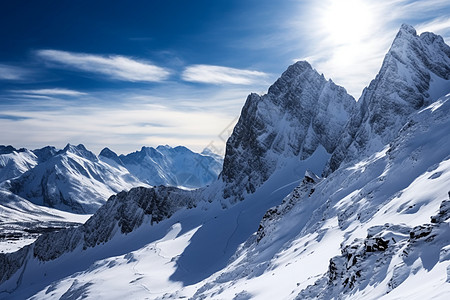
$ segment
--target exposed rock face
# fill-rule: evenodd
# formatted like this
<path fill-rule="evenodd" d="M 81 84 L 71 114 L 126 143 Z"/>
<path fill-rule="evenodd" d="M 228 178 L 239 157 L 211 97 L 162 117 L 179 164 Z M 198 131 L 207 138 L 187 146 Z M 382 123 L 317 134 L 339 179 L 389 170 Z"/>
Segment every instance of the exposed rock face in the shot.
<path fill-rule="evenodd" d="M 358 239 L 348 245 L 341 245 L 341 255 L 330 259 L 328 271 L 324 276 L 300 292 L 296 299 L 329 299 L 336 295 L 341 295 L 344 299 L 348 295 L 354 293 L 362 286 L 375 283 L 378 277 L 389 277 L 387 294 L 403 283 L 410 273 L 414 272 L 414 268 L 411 263 L 424 255 L 424 249 L 432 248 L 441 250 L 440 260 L 446 260 L 448 244 L 448 225 L 441 222 L 435 222 L 438 224 L 423 224 L 413 228 L 403 225 L 386 224 L 382 226 L 369 227 L 367 239 Z M 386 269 L 389 264 L 395 264 L 393 272 L 387 274 Z M 393 261 L 396 255 L 401 261 Z"/>
<path fill-rule="evenodd" d="M 221 177 L 226 184 L 223 194 L 225 198 L 231 198 L 231 201 L 242 200 L 244 193 L 253 193 L 257 187 L 267 180 L 277 167 L 282 164 L 284 158 L 297 157 L 301 160 L 307 158 L 321 145 L 330 153 L 335 149 L 345 126 L 355 106 L 355 100 L 342 88 L 327 80 L 310 66 L 307 62 L 301 61 L 289 67 L 271 87 L 266 95 L 260 96 L 256 94 L 249 95 L 241 113 L 240 119 L 227 143 L 223 169 Z"/>
<path fill-rule="evenodd" d="M 298 201 L 304 201 L 312 195 L 315 191 L 315 187 L 322 179 L 318 177 L 318 176 L 311 172 L 307 171 L 300 185 L 295 188 L 290 195 L 285 198 L 281 204 L 273 208 L 269 209 L 263 217 L 256 234 L 256 240 L 258 243 L 276 226 L 275 221 L 283 218 L 294 206 L 298 205 Z"/>
<path fill-rule="evenodd" d="M 342 161 L 349 161 L 361 155 L 367 154 L 380 149 L 380 147 L 389 143 L 397 134 L 399 130 L 405 123 L 409 115 L 436 100 L 450 91 L 450 81 L 450 48 L 441 37 L 432 33 L 426 32 L 418 36 L 414 28 L 408 25 L 402 25 L 389 51 L 385 57 L 381 69 L 376 77 L 364 91 L 358 103 L 358 108 L 352 116 L 339 143 L 330 160 L 327 172 L 328 174 L 338 168 Z"/>

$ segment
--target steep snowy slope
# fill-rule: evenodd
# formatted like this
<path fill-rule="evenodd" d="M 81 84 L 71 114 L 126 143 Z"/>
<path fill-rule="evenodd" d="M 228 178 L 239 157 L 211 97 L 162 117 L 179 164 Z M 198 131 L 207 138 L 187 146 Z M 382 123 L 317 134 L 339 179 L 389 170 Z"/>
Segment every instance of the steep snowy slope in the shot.
<path fill-rule="evenodd" d="M 16 149 L 11 146 L 0 146 L 0 182 L 17 177 L 34 167 L 37 163 L 38 158 L 32 152 L 25 149 Z"/>
<path fill-rule="evenodd" d="M 46 206 L 77 213 L 92 213 L 105 202 L 108 197 L 122 190 L 127 189 L 144 184 L 128 173 L 126 169 L 122 167 L 113 168 L 108 164 L 101 161 L 91 152 L 82 145 L 75 146 L 68 144 L 65 148 L 46 161 L 37 165 L 23 174 L 19 177 L 3 184 L 3 186 L 7 188 L 12 192 L 36 204 Z"/>
<path fill-rule="evenodd" d="M 400 298 L 417 299 L 447 299 L 450 295 L 449 277 L 450 259 L 448 252 L 450 241 L 450 212 L 449 208 L 450 176 L 450 94 L 425 109 L 413 115 L 394 141 L 382 151 L 347 168 L 341 168 L 326 178 L 318 178 L 310 175 L 277 207 L 267 211 L 258 230 L 236 254 L 230 265 L 213 276 L 197 292 L 194 298 L 205 299 L 211 298 L 232 299 L 237 293 L 258 299 L 330 299 L 334 298 L 367 299 L 396 299 Z"/>
<path fill-rule="evenodd" d="M 185 147 L 180 146 L 173 148 L 169 146 L 158 146 L 156 149 L 151 147 L 144 147 L 139 151 L 125 155 L 118 156 L 108 148 L 103 149 L 99 157 L 103 161 L 122 166 L 126 168 L 130 173 L 141 181 L 150 185 L 156 186 L 161 185 L 175 186 L 185 188 L 197 188 L 205 186 L 215 181 L 222 167 L 222 160 L 217 156 L 195 153 Z"/>
<path fill-rule="evenodd" d="M 342 161 L 349 161 L 379 150 L 386 144 L 390 142 L 404 124 L 409 115 L 450 92 L 450 47 L 443 41 L 442 37 L 426 31 L 418 37 L 414 28 L 404 24 L 395 38 L 389 51 L 385 57 L 380 71 L 376 77 L 364 91 L 358 103 L 358 110 L 353 114 L 335 151 L 330 161 L 328 173 L 337 169 Z"/>
<path fill-rule="evenodd" d="M 347 168 L 340 169 L 326 178 L 320 178 L 309 172 L 297 188 L 277 207 L 264 212 L 262 208 L 278 201 L 268 196 L 277 184 L 276 179 L 286 182 L 294 173 L 276 174 L 251 196 L 226 210 L 219 209 L 215 200 L 211 203 L 200 201 L 190 209 L 181 209 L 171 217 L 149 227 L 150 217 L 144 218 L 143 225 L 126 235 L 120 233 L 120 226 L 114 226 L 117 231 L 106 244 L 81 250 L 83 244 L 59 260 L 43 262 L 36 258 L 30 260 L 22 276 L 27 284 L 12 294 L 1 294 L 13 299 L 36 293 L 35 299 L 55 299 L 74 294 L 90 298 L 119 298 L 126 297 L 158 299 L 174 299 L 184 297 L 196 299 L 285 299 L 322 297 L 327 300 L 333 297 L 375 299 L 407 296 L 412 299 L 445 298 L 450 294 L 447 271 L 450 267 L 450 256 L 448 256 L 449 230 L 448 194 L 450 178 L 450 142 L 448 130 L 450 123 L 450 95 L 413 116 L 396 139 L 382 151 Z M 199 267 L 219 260 L 226 265 L 211 276 L 204 276 Z M 12 291 L 17 280 L 10 280 L 1 286 Z M 132 212 L 117 219 L 141 220 Z M 128 206 L 141 197 L 127 197 Z M 93 236 L 102 236 L 108 229 L 89 234 Z M 94 228 L 112 228 L 92 222 Z M 227 264 L 227 254 L 234 254 L 231 262 Z M 81 258 L 85 266 L 80 266 L 74 262 Z M 202 192 L 198 192 L 193 201 L 197 201 Z M 322 160 L 314 154 L 312 160 Z M 429 224 L 434 215 L 434 225 Z M 320 166 L 313 171 L 321 172 Z M 109 219 L 102 217 L 104 223 Z"/>
<path fill-rule="evenodd" d="M 40 163 L 44 162 L 56 154 L 57 150 L 53 147 L 48 146 L 40 149 L 33 150 L 31 151 L 23 148 L 17 149 L 11 146 L 6 146 L 0 145 L 0 182 L 17 177 L 36 166 L 39 162 Z"/>
<path fill-rule="evenodd" d="M 83 226 L 41 236 L 36 242 L 14 253 L 0 254 L 0 299 L 134 298 L 139 299 L 246 299 L 361 298 L 370 299 L 391 298 L 450 298 L 449 275 L 450 265 L 449 246 L 450 226 L 448 197 L 450 177 L 450 95 L 433 98 L 449 89 L 445 53 L 447 48 L 436 35 L 426 34 L 417 37 L 409 26 L 403 26 L 393 44 L 394 54 L 409 50 L 404 68 L 382 66 L 380 73 L 371 85 L 380 97 L 367 98 L 354 112 L 354 106 L 339 110 L 352 100 L 343 90 L 326 81 L 306 63 L 294 64 L 264 96 L 250 95 L 227 147 L 222 177 L 209 187 L 192 192 L 173 188 L 137 188 L 114 196 Z M 319 177 L 332 154 L 340 149 L 341 142 L 351 155 L 325 178 Z M 323 131 L 314 125 L 320 97 L 327 85 L 332 91 L 327 107 L 317 122 L 336 125 Z M 443 64 L 440 84 L 426 90 L 419 88 L 427 85 Z M 376 117 L 377 107 L 391 103 L 394 110 L 387 109 L 387 115 Z M 404 79 L 411 78 L 411 95 L 402 95 Z M 399 38 L 405 34 L 418 44 L 411 48 Z M 424 102 L 415 106 L 414 94 L 423 91 Z M 387 78 L 382 90 L 383 74 L 393 79 L 404 78 L 392 86 Z M 417 65 L 431 76 L 417 76 Z M 317 86 L 320 92 L 306 87 Z M 342 111 L 341 117 L 336 116 L 336 111 Z M 111 155 L 111 161 L 121 164 Z"/>
<path fill-rule="evenodd" d="M 230 138 L 227 142 L 223 170 L 220 177 L 226 184 L 223 194 L 225 198 L 230 198 L 232 202 L 243 199 L 245 193 L 254 193 L 257 187 L 264 183 L 277 168 L 282 168 L 285 163 L 285 159 L 295 157 L 300 160 L 306 159 L 321 145 L 329 154 L 334 150 L 346 124 L 355 106 L 356 102 L 343 88 L 336 85 L 330 80 L 328 81 L 306 62 L 302 61 L 290 66 L 282 75 L 269 89 L 267 94 L 262 96 L 255 94 L 249 95 L 241 113 L 240 118 Z"/>
<path fill-rule="evenodd" d="M 224 210 L 220 202 L 220 193 L 216 193 L 213 186 L 205 190 L 189 191 L 161 187 L 154 189 L 139 188 L 113 197 L 81 228 L 43 236 L 35 243 L 22 252 L 4 256 L 0 255 L 0 274 L 5 274 L 3 280 L 13 276 L 0 286 L 0 298 L 17 299 L 25 298 L 42 290 L 42 295 L 37 298 L 57 299 L 66 293 L 85 293 L 88 287 L 93 298 L 99 297 L 118 298 L 122 297 L 147 298 L 150 289 L 153 298 L 181 289 L 184 284 L 193 287 L 199 282 L 225 266 L 240 244 L 244 242 L 257 228 L 262 217 L 267 209 L 279 203 L 299 181 L 287 182 L 292 178 L 304 173 L 308 167 L 320 173 L 329 157 L 325 149 L 319 148 L 310 158 L 302 162 L 292 161 L 286 169 L 277 171 L 260 189 L 245 200 Z M 191 296 L 195 291 L 188 289 L 179 292 Z M 110 289 L 114 289 L 114 295 L 107 295 Z M 77 272 L 82 272 L 75 276 L 71 276 Z"/>

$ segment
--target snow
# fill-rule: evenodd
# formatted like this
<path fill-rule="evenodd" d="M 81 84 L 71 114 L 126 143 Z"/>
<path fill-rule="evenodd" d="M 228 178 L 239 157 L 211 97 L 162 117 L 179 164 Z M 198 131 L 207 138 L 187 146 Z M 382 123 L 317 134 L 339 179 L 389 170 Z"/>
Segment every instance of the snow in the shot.
<path fill-rule="evenodd" d="M 76 213 L 94 213 L 111 196 L 123 190 L 128 190 L 137 186 L 145 186 L 165 184 L 190 189 L 202 187 L 210 183 L 217 178 L 221 165 L 221 159 L 195 153 L 184 147 L 178 147 L 160 146 L 156 149 L 143 147 L 142 151 L 119 157 L 110 150 L 102 150 L 103 155 L 98 157 L 81 145 L 76 146 L 68 144 L 63 150 L 57 151 L 50 147 L 32 151 L 24 150 L 19 152 L 15 151 L 0 155 L 0 164 L 7 164 L 4 168 L 0 170 L 0 176 L 6 176 L 4 182 L 0 182 L 2 187 L 36 204 Z M 151 153 L 157 153 L 157 158 L 152 158 Z M 152 172 L 156 168 L 158 172 Z M 36 156 L 34 152 L 41 156 Z"/>
<path fill-rule="evenodd" d="M 0 240 L 0 253 L 14 252 L 26 245 L 30 244 L 35 241 L 39 234 L 35 233 L 27 233 L 25 230 L 53 227 L 64 227 L 68 225 L 75 225 L 84 223 L 91 215 L 86 215 L 74 214 L 46 207 L 36 205 L 6 190 L 0 189 L 0 234 L 4 236 Z"/>
<path fill-rule="evenodd" d="M 425 74 L 431 74 L 421 57 L 432 57 L 434 73 L 442 79 L 449 78 L 445 63 L 450 60 L 441 53 L 439 37 L 430 34 L 417 37 L 413 28 L 405 25 L 401 29 L 377 78 L 363 96 L 363 103 L 351 113 L 362 120 L 351 119 L 339 139 L 326 140 L 337 132 L 322 135 L 315 125 L 328 121 L 326 114 L 339 112 L 346 102 L 337 96 L 343 90 L 324 81 L 304 62 L 296 63 L 272 86 L 266 96 L 249 95 L 240 120 L 227 146 L 224 168 L 229 173 L 207 187 L 191 192 L 161 187 L 153 189 L 139 188 L 113 196 L 83 227 L 82 238 L 101 236 L 93 244 L 79 243 L 73 248 L 67 246 L 78 231 L 74 229 L 60 235 L 49 235 L 14 254 L 0 256 L 6 264 L 3 268 L 19 266 L 19 270 L 0 285 L 0 299 L 71 299 L 75 298 L 194 299 L 444 299 L 450 298 L 450 137 L 450 98 L 448 82 Z M 330 97 L 337 107 L 329 108 L 327 101 L 315 103 L 323 114 L 317 124 L 304 106 L 298 111 L 292 108 L 307 103 L 290 103 L 287 96 L 301 88 L 303 77 L 316 79 L 307 84 L 322 88 L 319 97 Z M 339 161 L 339 167 L 325 177 L 320 177 L 330 160 L 335 145 L 347 158 Z M 59 251 L 44 243 L 46 238 L 64 251 L 55 259 L 39 260 L 37 254 L 44 249 Z M 387 102 L 397 106 L 381 118 L 373 118 Z M 291 111 L 301 112 L 308 122 L 297 124 Z M 415 105 L 426 95 L 434 96 L 443 93 L 440 99 L 425 99 L 426 106 Z M 333 122 L 346 120 L 350 110 L 348 106 Z M 415 84 L 416 91 L 404 95 L 402 89 Z M 168 147 L 141 150 L 164 153 Z M 122 161 L 109 156 L 118 168 Z M 52 240 L 51 236 L 62 236 L 62 240 Z M 232 194 L 223 198 L 225 188 Z M 92 176 L 91 168 L 82 168 Z M 431 88 L 422 90 L 429 82 Z"/>
<path fill-rule="evenodd" d="M 32 152 L 28 151 L 19 151 L 15 150 L 9 153 L 0 153 L 0 182 L 19 176 L 27 171 L 37 165 L 38 158 Z"/>
<path fill-rule="evenodd" d="M 251 195 L 246 200 L 224 210 L 218 202 L 205 203 L 193 209 L 179 211 L 169 219 L 153 226 L 151 232 L 145 225 L 127 235 L 118 234 L 106 244 L 82 251 L 78 249 L 59 258 L 57 262 L 52 261 L 43 263 L 34 259 L 28 263 L 22 277 L 27 284 L 27 288 L 15 293 L 13 299 L 29 295 L 41 290 L 36 299 L 50 297 L 45 292 L 51 282 L 63 281 L 57 285 L 53 284 L 51 289 L 57 299 L 77 280 L 79 288 L 89 290 L 90 296 L 94 288 L 100 291 L 111 291 L 111 287 L 116 287 L 125 284 L 122 288 L 112 289 L 118 298 L 128 295 L 145 298 L 148 291 L 139 284 L 128 284 L 139 277 L 152 278 L 156 276 L 158 280 L 148 280 L 140 279 L 136 282 L 145 282 L 145 286 L 156 296 L 161 296 L 167 292 L 167 286 L 173 291 L 179 290 L 183 293 L 193 293 L 197 283 L 224 267 L 240 245 L 256 230 L 261 219 L 267 209 L 279 203 L 291 190 L 291 186 L 283 187 L 286 178 L 298 178 L 309 169 L 319 173 L 324 166 L 329 156 L 324 149 L 320 147 L 309 160 L 304 161 L 294 160 L 283 169 L 279 169 L 261 188 L 259 192 Z M 130 252 L 138 262 L 137 271 L 132 271 L 123 256 Z M 88 273 L 82 272 L 65 280 L 64 277 L 84 269 L 90 269 Z M 116 283 L 117 277 L 113 274 L 120 274 L 121 283 Z M 94 285 L 85 286 L 88 281 Z M 125 264 L 129 273 L 124 272 Z M 14 278 L 9 283 L 14 286 Z M 100 298 L 105 294 L 95 294 Z M 279 190 L 266 196 L 272 191 Z M 191 287 L 182 289 L 186 285 Z"/>

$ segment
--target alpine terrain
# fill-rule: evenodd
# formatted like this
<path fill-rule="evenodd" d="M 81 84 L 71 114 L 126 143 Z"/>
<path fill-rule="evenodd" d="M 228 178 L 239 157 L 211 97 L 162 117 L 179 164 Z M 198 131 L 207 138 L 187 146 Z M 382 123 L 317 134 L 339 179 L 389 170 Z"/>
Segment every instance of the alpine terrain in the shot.
<path fill-rule="evenodd" d="M 215 182 L 197 173 L 192 181 L 183 172 L 192 161 L 183 166 L 186 148 L 149 148 L 121 157 L 106 148 L 98 158 L 81 146 L 68 146 L 59 152 L 49 149 L 41 157 L 27 150 L 0 149 L 12 162 L 1 175 L 11 179 L 4 182 L 4 197 L 11 201 L 23 197 L 36 203 L 78 212 L 96 212 L 81 225 L 41 234 L 34 242 L 15 251 L 0 254 L 0 299 L 324 299 L 450 299 L 450 48 L 440 36 L 428 32 L 418 35 L 412 26 L 402 25 L 383 61 L 380 71 L 356 102 L 345 90 L 320 74 L 307 61 L 298 62 L 289 67 L 264 95 L 249 94 L 227 146 L 222 170 Z M 96 197 L 95 190 L 101 195 L 117 191 L 106 203 L 90 201 Z M 70 185 L 62 185 L 74 174 L 83 174 L 89 181 L 75 181 Z M 179 172 L 165 173 L 170 167 L 183 165 Z M 170 161 L 164 158 L 170 151 L 176 152 Z M 208 185 L 194 190 L 194 183 Z M 52 187 L 43 194 L 42 186 Z M 131 190 L 118 191 L 125 186 Z M 154 185 L 149 178 L 157 178 Z"/>
<path fill-rule="evenodd" d="M 11 146 L 0 146 L 0 242 L 0 251 L 10 252 L 35 240 L 41 233 L 81 225 L 112 195 L 124 190 L 129 190 L 134 187 L 143 186 L 147 187 L 160 185 L 175 186 L 185 189 L 191 189 L 205 186 L 216 179 L 222 165 L 222 158 L 208 154 L 198 154 L 184 147 L 159 146 L 155 149 L 150 147 L 143 147 L 141 151 L 119 156 L 107 148 L 103 149 L 98 157 L 81 144 L 77 146 L 68 144 L 63 150 L 48 146 L 37 150 L 17 149 Z"/>

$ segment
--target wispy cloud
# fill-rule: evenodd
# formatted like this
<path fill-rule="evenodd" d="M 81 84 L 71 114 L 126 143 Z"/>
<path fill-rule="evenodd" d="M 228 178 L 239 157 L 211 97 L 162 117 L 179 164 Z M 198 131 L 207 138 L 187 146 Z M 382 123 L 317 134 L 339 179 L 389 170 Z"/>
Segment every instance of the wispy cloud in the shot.
<path fill-rule="evenodd" d="M 23 80 L 28 78 L 30 74 L 30 71 L 20 67 L 13 66 L 2 64 L 0 64 L 0 80 Z"/>
<path fill-rule="evenodd" d="M 25 90 L 16 90 L 12 91 L 12 92 L 20 94 L 34 95 L 55 96 L 77 96 L 88 95 L 85 93 L 73 90 L 57 88 L 52 88 L 50 89 L 45 89 Z"/>
<path fill-rule="evenodd" d="M 56 50 L 37 50 L 37 55 L 47 61 L 58 64 L 63 67 L 71 68 L 87 72 L 101 74 L 113 79 L 134 82 L 159 82 L 169 78 L 170 72 L 168 69 L 157 66 L 145 61 L 136 60 L 125 56 L 113 55 L 105 56 L 82 53 L 78 53 Z"/>
<path fill-rule="evenodd" d="M 66 101 L 64 97 L 35 95 L 28 95 L 40 97 L 38 102 L 35 98 L 24 97 L 19 93 L 11 93 L 1 96 L 5 101 L 0 103 L 0 129 L 0 140 L 18 147 L 37 148 L 47 145 L 62 147 L 68 142 L 76 144 L 83 143 L 90 149 L 97 152 L 107 145 L 119 153 L 127 153 L 140 149 L 143 145 L 156 146 L 160 144 L 183 145 L 200 152 L 207 146 L 214 148 L 218 152 L 224 151 L 225 147 L 223 130 L 227 129 L 231 130 L 229 123 L 238 116 L 247 96 L 251 91 L 260 90 L 262 86 L 217 86 L 211 85 L 201 89 L 197 86 L 170 82 L 153 88 L 149 91 L 136 88 L 107 91 L 91 91 L 85 95 Z"/>
<path fill-rule="evenodd" d="M 221 66 L 207 65 L 191 65 L 184 70 L 182 74 L 182 79 L 186 81 L 193 82 L 207 83 L 216 84 L 234 84 L 247 85 L 254 84 L 261 81 L 263 78 L 268 77 L 266 73 L 257 71 L 247 70 L 225 67 Z"/>
<path fill-rule="evenodd" d="M 450 17 L 442 17 L 426 22 L 422 23 L 416 26 L 416 30 L 419 32 L 433 32 L 441 34 L 445 38 L 450 38 Z"/>

